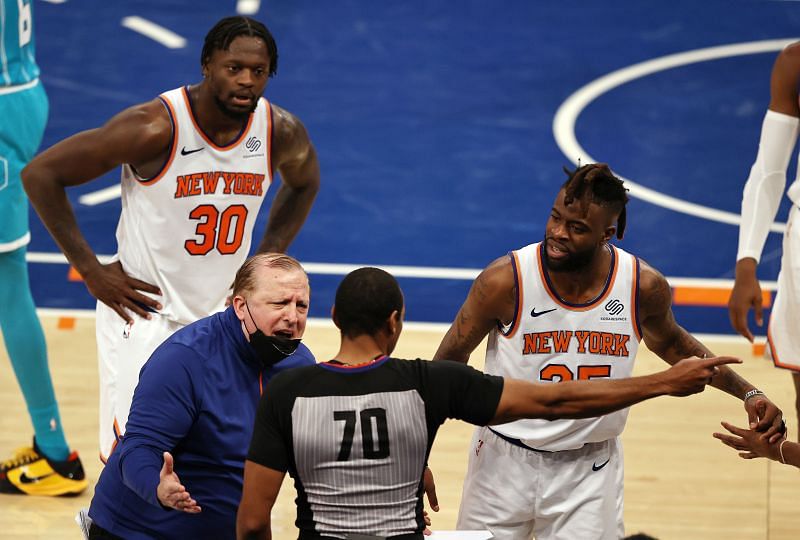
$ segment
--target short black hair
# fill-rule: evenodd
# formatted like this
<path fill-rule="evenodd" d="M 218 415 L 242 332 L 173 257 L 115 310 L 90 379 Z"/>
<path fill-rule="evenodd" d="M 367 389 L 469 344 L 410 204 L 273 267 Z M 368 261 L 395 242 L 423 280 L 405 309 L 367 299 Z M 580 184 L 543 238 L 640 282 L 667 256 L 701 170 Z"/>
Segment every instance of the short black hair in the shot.
<path fill-rule="evenodd" d="M 576 199 L 580 201 L 582 205 L 592 203 L 610 208 L 614 213 L 618 214 L 616 235 L 618 239 L 623 239 L 627 219 L 626 206 L 629 199 L 627 194 L 628 189 L 624 187 L 623 181 L 612 173 L 608 165 L 604 163 L 590 163 L 571 171 L 564 166 L 564 172 L 569 176 L 562 186 L 565 191 L 565 204 L 569 205 Z"/>
<path fill-rule="evenodd" d="M 376 335 L 380 330 L 394 311 L 402 312 L 403 304 L 403 295 L 397 280 L 386 271 L 372 267 L 364 267 L 349 273 L 342 281 L 338 287 L 335 298 L 335 322 L 344 336 L 352 338 L 362 335 Z"/>
<path fill-rule="evenodd" d="M 201 66 L 205 66 L 215 50 L 228 50 L 234 39 L 240 36 L 256 37 L 265 41 L 270 62 L 268 76 L 272 77 L 277 73 L 278 59 L 277 45 L 274 38 L 264 24 L 246 16 L 234 16 L 221 19 L 206 35 L 201 55 Z"/>

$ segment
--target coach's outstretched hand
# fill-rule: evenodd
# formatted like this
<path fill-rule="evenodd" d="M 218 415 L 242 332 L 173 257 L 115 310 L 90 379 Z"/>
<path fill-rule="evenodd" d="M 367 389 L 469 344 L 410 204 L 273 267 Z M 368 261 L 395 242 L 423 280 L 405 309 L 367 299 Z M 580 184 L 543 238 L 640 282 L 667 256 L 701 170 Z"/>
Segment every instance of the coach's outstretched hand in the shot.
<path fill-rule="evenodd" d="M 185 487 L 181 484 L 177 474 L 173 471 L 173 456 L 168 452 L 163 452 L 164 464 L 160 472 L 160 481 L 157 487 L 157 496 L 161 504 L 166 507 L 193 514 L 202 512 L 200 506 L 198 506 L 196 501 L 192 499 Z"/>
<path fill-rule="evenodd" d="M 705 389 L 706 385 L 711 384 L 713 378 L 719 371 L 717 366 L 728 364 L 743 363 L 739 358 L 721 356 L 720 357 L 704 358 L 691 357 L 681 360 L 664 372 L 667 378 L 666 383 L 670 389 L 667 393 L 673 396 L 686 396 L 701 392 Z"/>

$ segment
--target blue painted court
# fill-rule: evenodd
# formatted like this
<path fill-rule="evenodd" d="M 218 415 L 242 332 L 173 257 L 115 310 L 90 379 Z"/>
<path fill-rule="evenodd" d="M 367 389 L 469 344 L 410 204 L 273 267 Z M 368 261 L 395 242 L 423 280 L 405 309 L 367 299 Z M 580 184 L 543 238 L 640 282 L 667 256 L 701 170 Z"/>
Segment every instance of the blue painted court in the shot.
<path fill-rule="evenodd" d="M 592 158 L 608 162 L 618 174 L 658 194 L 651 201 L 635 196 L 630 203 L 628 232 L 620 246 L 642 257 L 671 278 L 732 279 L 738 230 L 735 224 L 715 220 L 714 210 L 738 215 L 742 188 L 755 155 L 760 125 L 768 102 L 770 69 L 778 49 L 715 56 L 653 71 L 608 88 L 581 107 L 572 124 L 555 128 L 572 135 L 586 155 L 571 155 L 556 142 L 554 115 L 575 92 L 609 74 L 665 56 L 729 45 L 800 37 L 800 3 L 788 1 L 556 2 L 407 1 L 403 2 L 263 0 L 257 16 L 275 33 L 280 55 L 278 74 L 267 88 L 266 97 L 302 118 L 317 148 L 322 169 L 322 187 L 311 216 L 289 252 L 306 263 L 408 266 L 401 280 L 407 299 L 407 318 L 412 321 L 451 322 L 471 283 L 459 269 L 477 270 L 508 251 L 540 239 L 555 194 L 564 177 L 561 167 Z M 200 80 L 199 55 L 205 33 L 220 17 L 236 13 L 236 1 L 159 0 L 122 2 L 74 1 L 57 4 L 36 0 L 38 55 L 52 109 L 44 147 L 80 130 L 95 127 L 123 108 L 153 98 L 161 91 Z M 69 192 L 82 229 L 99 255 L 115 253 L 114 230 L 121 206 L 118 198 L 87 204 L 80 199 L 118 183 L 119 171 Z M 95 305 L 82 283 L 67 281 L 68 267 L 64 263 L 32 262 L 32 284 L 39 307 L 86 309 Z M 692 332 L 731 333 L 724 307 L 676 306 L 677 319 Z M 312 317 L 327 317 L 338 279 L 335 267 L 312 264 Z M 132 15 L 151 21 L 186 39 L 186 47 L 170 48 L 121 24 Z M 44 260 L 59 250 L 33 213 L 31 259 Z M 760 277 L 775 281 L 779 269 L 780 235 L 772 233 L 764 253 Z M 663 196 L 697 205 L 694 215 L 678 211 L 662 201 Z M 255 233 L 260 236 L 267 220 L 264 210 Z M 443 277 L 431 277 L 432 268 L 441 268 Z"/>

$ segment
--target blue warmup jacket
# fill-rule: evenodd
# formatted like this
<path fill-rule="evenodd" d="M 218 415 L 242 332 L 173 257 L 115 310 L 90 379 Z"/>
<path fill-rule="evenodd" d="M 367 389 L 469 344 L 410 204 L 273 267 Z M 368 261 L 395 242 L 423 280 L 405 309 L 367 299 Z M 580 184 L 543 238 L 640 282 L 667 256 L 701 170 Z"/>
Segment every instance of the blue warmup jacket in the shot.
<path fill-rule="evenodd" d="M 239 321 L 232 308 L 200 320 L 178 331 L 157 348 L 141 370 L 124 436 L 110 457 L 97 483 L 89 514 L 99 527 L 126 539 L 176 538 L 218 539 L 235 538 L 235 518 L 242 491 L 244 463 L 250 442 L 261 391 L 268 379 L 280 371 L 296 366 L 313 365 L 315 360 L 308 348 L 301 344 L 296 353 L 262 373 L 255 362 L 255 353 L 244 336 Z M 174 456 L 174 472 L 203 511 L 198 514 L 189 514 L 162 507 L 155 496 L 165 450 Z"/>

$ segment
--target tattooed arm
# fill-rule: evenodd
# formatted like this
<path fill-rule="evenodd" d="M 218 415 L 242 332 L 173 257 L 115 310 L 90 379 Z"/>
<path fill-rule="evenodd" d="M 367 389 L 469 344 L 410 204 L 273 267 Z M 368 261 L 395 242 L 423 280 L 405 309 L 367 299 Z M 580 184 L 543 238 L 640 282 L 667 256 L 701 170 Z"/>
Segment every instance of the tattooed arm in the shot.
<path fill-rule="evenodd" d="M 641 260 L 640 285 L 640 317 L 645 344 L 653 352 L 671 365 L 684 358 L 693 356 L 702 357 L 706 356 L 711 357 L 713 353 L 678 324 L 675 319 L 671 308 L 672 298 L 670 286 L 663 275 Z M 767 435 L 771 437 L 782 429 L 782 412 L 762 393 L 747 399 L 744 404 L 749 416 L 752 427 L 760 431 L 767 431 Z M 719 371 L 713 378 L 711 385 L 739 399 L 744 399 L 746 393 L 755 387 L 727 366 L 718 366 Z"/>
<path fill-rule="evenodd" d="M 434 360 L 453 360 L 467 364 L 471 352 L 477 347 L 493 326 L 500 322 L 507 324 L 513 320 L 516 295 L 516 285 L 510 256 L 505 256 L 497 259 L 487 266 L 475 280 L 465 301 L 434 356 Z"/>

